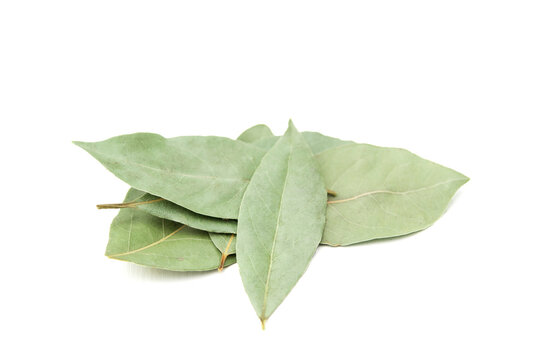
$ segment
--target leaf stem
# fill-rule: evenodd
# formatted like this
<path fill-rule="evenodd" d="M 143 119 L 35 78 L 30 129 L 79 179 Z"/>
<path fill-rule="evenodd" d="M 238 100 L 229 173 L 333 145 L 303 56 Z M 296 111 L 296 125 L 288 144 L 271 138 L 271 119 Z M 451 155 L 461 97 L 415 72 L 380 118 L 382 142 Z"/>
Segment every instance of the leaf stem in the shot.
<path fill-rule="evenodd" d="M 235 235 L 233 234 L 232 234 L 229 240 L 224 252 L 222 254 L 220 265 L 218 269 L 218 271 L 222 271 L 224 267 L 224 264 L 228 255 L 228 251 L 233 239 Z"/>
<path fill-rule="evenodd" d="M 129 208 L 133 208 L 137 206 L 131 203 L 114 203 L 112 204 L 100 204 L 96 205 L 97 209 L 114 209 Z"/>
<path fill-rule="evenodd" d="M 156 202 L 164 201 L 164 199 L 160 198 L 159 199 L 149 200 L 150 201 L 132 202 L 119 203 L 105 204 L 100 204 L 95 206 L 99 209 L 113 209 L 130 208 L 134 208 L 140 205 L 148 204 Z"/>

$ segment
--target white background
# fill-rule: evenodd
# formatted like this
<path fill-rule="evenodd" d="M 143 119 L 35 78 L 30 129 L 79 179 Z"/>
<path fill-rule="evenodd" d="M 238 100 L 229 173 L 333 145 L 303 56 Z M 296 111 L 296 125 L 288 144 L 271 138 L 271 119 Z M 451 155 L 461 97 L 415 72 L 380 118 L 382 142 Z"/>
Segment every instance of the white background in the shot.
<path fill-rule="evenodd" d="M 257 359 L 540 359 L 539 133 L 540 107 L 540 10 L 538 1 L 339 1 L 319 2 L 193 1 L 191 6 L 178 1 L 17 1 L 0 1 L 0 142 L 2 199 L 0 357 L 4 359 L 208 359 L 212 358 Z M 70 141 L 97 141 L 119 134 L 147 131 L 168 135 L 217 135 L 234 137 L 251 125 L 263 122 L 282 134 L 290 117 L 299 129 L 378 145 L 402 147 L 468 175 L 472 180 L 461 189 L 442 218 L 428 230 L 401 239 L 341 248 L 320 248 L 305 275 L 268 322 L 264 333 L 244 291 L 236 264 L 222 273 L 188 274 L 159 271 L 108 259 L 103 255 L 114 211 L 96 211 L 94 204 L 120 201 L 128 187 Z"/>

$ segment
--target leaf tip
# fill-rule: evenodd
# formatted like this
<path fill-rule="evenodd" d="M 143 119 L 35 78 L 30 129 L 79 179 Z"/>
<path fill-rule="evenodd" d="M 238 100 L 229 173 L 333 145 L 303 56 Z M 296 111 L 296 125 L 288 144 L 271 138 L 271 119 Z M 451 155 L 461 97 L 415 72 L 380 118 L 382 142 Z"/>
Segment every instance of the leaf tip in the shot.
<path fill-rule="evenodd" d="M 85 150 L 89 149 L 88 148 L 88 145 L 89 143 L 81 141 L 72 141 L 73 144 Z"/>
<path fill-rule="evenodd" d="M 292 120 L 293 119 L 289 119 L 288 123 L 288 127 L 291 128 L 297 129 L 296 128 Z"/>
<path fill-rule="evenodd" d="M 299 133 L 297 129 L 293 123 L 291 119 L 289 119 L 288 126 L 288 127 L 284 135 L 284 137 L 296 136 Z"/>
<path fill-rule="evenodd" d="M 470 181 L 470 178 L 468 176 L 461 174 L 460 173 L 461 177 L 459 180 L 458 178 L 459 184 L 458 188 L 464 185 Z"/>

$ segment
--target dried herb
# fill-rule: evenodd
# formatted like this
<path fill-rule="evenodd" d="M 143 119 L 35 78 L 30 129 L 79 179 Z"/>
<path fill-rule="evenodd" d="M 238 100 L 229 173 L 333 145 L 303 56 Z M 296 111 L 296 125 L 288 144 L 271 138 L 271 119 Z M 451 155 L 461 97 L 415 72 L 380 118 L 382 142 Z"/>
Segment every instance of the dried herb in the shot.
<path fill-rule="evenodd" d="M 238 261 L 244 287 L 263 325 L 288 294 L 305 271 L 317 247 L 321 244 L 340 246 L 412 233 L 429 227 L 443 214 L 455 192 L 469 180 L 466 176 L 401 149 L 380 147 L 332 138 L 315 132 L 299 133 L 291 122 L 287 131 L 282 137 L 275 136 L 266 125 L 257 125 L 245 131 L 235 140 L 213 136 L 164 138 L 157 134 L 141 133 L 121 136 L 95 143 L 76 142 L 118 177 L 132 186 L 122 203 L 97 205 L 101 208 L 121 209 L 111 224 L 106 256 L 156 268 L 177 271 L 219 270 Z"/>
<path fill-rule="evenodd" d="M 336 197 L 328 200 L 327 219 L 322 243 L 332 245 L 347 245 L 370 240 L 407 234 L 424 229 L 434 223 L 442 214 L 456 191 L 469 180 L 466 176 L 452 170 L 419 157 L 406 150 L 394 148 L 385 148 L 362 144 L 350 144 L 327 150 L 317 155 L 321 171 L 327 185 L 336 191 Z"/>
<path fill-rule="evenodd" d="M 264 152 L 260 149 L 247 143 L 220 137 L 195 137 L 191 136 L 166 139 L 159 135 L 147 133 L 130 134 L 95 143 L 78 142 L 74 143 L 84 149 L 97 159 L 111 172 L 135 188 L 166 199 L 192 211 L 208 216 L 232 219 L 237 218 L 239 208 L 243 193 Z"/>
<path fill-rule="evenodd" d="M 132 189 L 137 191 L 139 195 L 131 201 L 117 204 L 108 204 L 96 205 L 100 209 L 110 209 L 135 208 L 148 213 L 157 217 L 185 224 L 194 228 L 211 232 L 228 233 L 236 233 L 237 221 L 232 219 L 222 219 L 208 216 L 196 213 L 165 199 L 134 189 Z"/>
<path fill-rule="evenodd" d="M 264 327 L 265 322 L 287 295 L 305 271 L 321 239 L 324 226 L 327 195 L 323 181 L 310 148 L 302 136 L 291 123 L 287 131 L 266 154 L 252 177 L 242 201 L 238 220 L 237 259 L 244 287 Z"/>
<path fill-rule="evenodd" d="M 162 269 L 178 271 L 200 271 L 217 269 L 221 262 L 221 253 L 213 244 L 207 232 L 194 229 L 184 225 L 156 217 L 138 209 L 130 208 L 125 208 L 120 210 L 111 225 L 108 245 L 106 251 L 108 257 Z M 126 201 L 131 201 L 141 194 L 138 190 L 131 189 L 126 196 Z M 233 256 L 224 265 L 230 265 L 236 261 Z"/>

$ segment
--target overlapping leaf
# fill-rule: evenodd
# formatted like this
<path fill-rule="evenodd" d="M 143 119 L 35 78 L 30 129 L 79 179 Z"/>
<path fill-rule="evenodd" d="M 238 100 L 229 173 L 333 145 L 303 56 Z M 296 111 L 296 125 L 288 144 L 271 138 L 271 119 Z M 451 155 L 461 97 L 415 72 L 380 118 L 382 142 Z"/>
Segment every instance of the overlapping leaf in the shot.
<path fill-rule="evenodd" d="M 468 181 L 467 177 L 455 171 L 419 157 L 406 150 L 394 148 L 386 148 L 363 144 L 350 144 L 329 149 L 317 155 L 317 159 L 326 184 L 336 192 L 337 196 L 328 201 L 327 220 L 322 243 L 332 245 L 346 245 L 376 239 L 402 235 L 424 229 L 429 226 L 441 216 L 457 189 Z"/>
<path fill-rule="evenodd" d="M 140 196 L 136 199 L 128 203 L 98 205 L 98 208 L 104 209 L 108 208 L 113 209 L 128 207 L 137 208 L 155 216 L 166 219 L 182 223 L 194 228 L 211 232 L 222 233 L 236 233 L 236 221 L 231 219 L 225 219 L 202 215 L 165 199 L 145 192 L 140 192 Z M 266 137 L 274 137 L 271 131 L 265 124 L 260 124 L 252 127 L 243 132 L 237 139 L 243 142 L 251 143 Z"/>
<path fill-rule="evenodd" d="M 219 137 L 195 137 L 191 136 L 166 139 L 156 134 L 138 133 L 130 135 L 119 136 L 100 142 L 93 143 L 77 142 L 75 143 L 86 150 L 114 174 L 135 188 L 163 198 L 197 213 L 209 216 L 230 219 L 237 218 L 241 199 L 250 178 L 265 152 L 247 143 Z"/>
<path fill-rule="evenodd" d="M 235 234 L 229 233 L 216 233 L 210 232 L 209 234 L 212 241 L 217 248 L 224 254 L 231 255 L 236 253 L 236 247 Z"/>
<path fill-rule="evenodd" d="M 253 143 L 261 139 L 274 136 L 272 132 L 269 127 L 263 124 L 259 124 L 249 128 L 249 129 L 245 130 L 242 134 L 238 136 L 237 140 L 239 140 L 248 143 Z"/>
<path fill-rule="evenodd" d="M 311 150 L 303 138 L 290 122 L 288 130 L 266 154 L 254 174 L 244 195 L 238 219 L 237 258 L 244 287 L 262 323 L 273 313 L 299 279 L 306 269 L 321 239 L 324 223 L 324 216 L 326 205 L 326 191 Z"/>
<path fill-rule="evenodd" d="M 329 199 L 329 206 L 327 212 L 327 226 L 322 243 L 332 245 L 346 245 L 369 240 L 401 235 L 420 230 L 429 226 L 441 215 L 454 193 L 468 179 L 460 174 L 418 157 L 402 149 L 381 148 L 364 144 L 359 144 L 326 136 L 316 132 L 303 132 L 302 134 L 316 155 L 327 186 L 337 193 L 339 197 Z M 441 170 L 443 174 L 462 181 L 451 181 L 449 186 L 438 185 L 433 188 L 419 190 L 414 197 L 411 192 L 397 196 L 385 197 L 384 194 L 391 194 L 380 189 L 375 193 L 365 194 L 366 200 L 361 196 L 351 202 L 343 200 L 343 194 L 351 191 L 343 188 L 343 184 L 355 184 L 360 195 L 365 182 L 362 178 L 364 172 L 369 172 L 371 177 L 380 174 L 380 180 L 375 179 L 369 180 L 381 184 L 388 165 L 384 162 L 393 157 L 399 159 L 400 154 L 409 154 L 410 160 L 425 164 L 424 171 L 428 171 L 430 167 Z M 209 217 L 192 212 L 173 203 L 145 193 L 134 205 L 156 216 L 183 223 L 195 228 L 218 233 L 236 233 L 236 221 Z M 274 145 L 279 137 L 271 136 L 271 131 L 264 125 L 257 125 L 247 130 L 239 137 L 263 148 Z M 345 175 L 345 179 L 336 184 L 332 178 L 337 175 L 339 164 L 349 158 L 349 162 L 360 161 L 363 155 L 365 160 L 366 154 L 372 157 L 383 157 L 384 161 L 369 161 L 358 171 L 350 171 Z M 401 178 L 422 178 L 423 174 L 414 171 L 414 165 L 411 161 L 406 168 L 401 166 Z M 391 207 L 398 207 L 401 224 L 388 217 L 388 212 L 396 211 Z M 420 198 L 424 200 L 420 202 L 430 204 L 430 208 L 421 208 L 411 205 L 414 198 Z M 385 208 L 387 221 L 392 226 L 376 226 L 381 220 L 381 208 Z M 441 189 L 446 194 L 433 203 L 429 200 L 432 193 L 440 193 Z M 329 150 L 347 145 L 356 145 L 343 149 Z M 369 211 L 372 207 L 374 199 L 377 211 Z M 364 152 L 360 149 L 372 149 Z M 233 239 L 233 248 L 237 240 Z M 345 216 L 339 213 L 345 211 Z M 369 231 L 364 230 L 369 226 Z M 363 212 L 358 208 L 364 208 Z"/>
<path fill-rule="evenodd" d="M 194 228 L 211 232 L 222 233 L 236 233 L 236 221 L 229 219 L 225 219 L 208 216 L 200 214 L 160 197 L 152 195 L 148 193 L 141 192 L 140 197 L 128 204 L 107 204 L 97 206 L 100 208 L 111 208 L 136 207 L 153 215 L 170 220 L 182 223 Z M 256 125 L 243 132 L 237 139 L 244 142 L 249 142 L 261 148 L 266 150 L 274 144 L 279 137 L 274 136 L 269 128 L 265 125 Z M 346 144 L 351 143 L 327 136 L 314 132 L 303 132 L 302 134 L 309 144 L 312 150 L 315 154 L 329 148 Z"/>
<path fill-rule="evenodd" d="M 108 257 L 132 262 L 143 265 L 162 269 L 178 271 L 200 271 L 216 269 L 220 266 L 221 258 L 221 253 L 214 245 L 207 232 L 194 229 L 181 224 L 156 217 L 137 209 L 125 208 L 120 210 L 111 225 L 109 240 L 106 251 Z M 126 201 L 131 201 L 139 195 L 137 191 L 131 189 L 126 197 Z M 225 266 L 235 263 L 235 258 L 232 256 L 227 259 Z"/>
<path fill-rule="evenodd" d="M 106 253 L 109 257 L 167 270 L 184 271 L 220 270 L 238 259 L 243 284 L 262 323 L 273 313 L 302 275 L 319 243 L 337 246 L 402 235 L 424 229 L 432 224 L 442 215 L 454 194 L 469 179 L 462 174 L 419 157 L 403 149 L 384 148 L 337 139 L 313 132 L 298 133 L 291 122 L 283 137 L 274 136 L 266 125 L 257 125 L 242 133 L 237 141 L 215 137 L 181 137 L 166 139 L 154 134 L 135 134 L 117 137 L 98 143 L 77 143 L 100 161 L 113 173 L 133 186 L 126 197 L 125 203 L 100 206 L 121 209 L 112 224 Z M 325 188 L 331 190 L 327 199 Z"/>
<path fill-rule="evenodd" d="M 162 218 L 184 224 L 196 229 L 212 232 L 229 233 L 236 233 L 237 224 L 236 220 L 211 217 L 196 213 L 164 199 L 132 188 L 133 194 L 138 194 L 133 200 L 125 203 L 98 205 L 98 208 L 104 209 L 131 208 L 136 208 L 146 212 L 157 217 Z"/>
<path fill-rule="evenodd" d="M 221 261 L 219 269 L 220 270 L 222 269 L 228 257 L 236 253 L 236 236 L 237 235 L 233 234 L 209 233 L 211 239 L 215 246 L 220 250 L 222 254 Z"/>
<path fill-rule="evenodd" d="M 312 151 L 315 155 L 323 151 L 336 147 L 354 143 L 351 141 L 347 141 L 328 136 L 315 132 L 306 131 L 301 133 L 305 140 L 309 145 Z M 271 148 L 279 138 L 278 136 L 265 136 L 251 142 L 254 145 L 262 149 L 267 150 Z"/>

